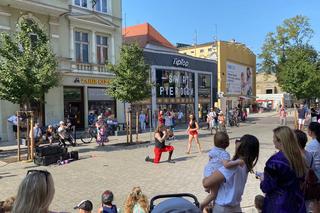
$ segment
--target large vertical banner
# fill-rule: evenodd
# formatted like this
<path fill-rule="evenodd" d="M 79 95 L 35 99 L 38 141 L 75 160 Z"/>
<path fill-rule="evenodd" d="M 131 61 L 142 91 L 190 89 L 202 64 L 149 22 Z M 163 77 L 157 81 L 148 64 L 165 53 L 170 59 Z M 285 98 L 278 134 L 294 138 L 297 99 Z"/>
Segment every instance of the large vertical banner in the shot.
<path fill-rule="evenodd" d="M 227 74 L 226 79 L 226 88 L 227 94 L 232 95 L 237 95 L 252 96 L 253 94 L 252 82 L 253 69 L 250 67 L 230 62 L 227 62 L 226 71 Z"/>

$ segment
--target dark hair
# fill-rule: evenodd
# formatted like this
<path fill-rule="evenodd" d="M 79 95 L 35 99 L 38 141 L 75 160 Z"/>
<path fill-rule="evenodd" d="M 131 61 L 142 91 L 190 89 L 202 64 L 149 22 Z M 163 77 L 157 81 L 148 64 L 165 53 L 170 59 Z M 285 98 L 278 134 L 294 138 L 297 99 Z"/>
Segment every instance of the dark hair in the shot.
<path fill-rule="evenodd" d="M 260 195 L 256 195 L 255 198 L 254 202 L 255 204 L 256 209 L 261 210 L 263 209 L 264 201 L 264 196 Z"/>
<path fill-rule="evenodd" d="M 299 145 L 301 149 L 304 149 L 308 140 L 306 133 L 300 130 L 296 129 L 295 131 L 294 129 L 294 132 L 297 138 L 298 142 Z"/>
<path fill-rule="evenodd" d="M 258 160 L 259 156 L 259 141 L 256 137 L 252 135 L 246 134 L 240 138 L 240 144 L 236 151 L 235 156 L 234 154 L 233 160 L 236 160 L 240 158 L 241 157 L 244 161 L 248 170 L 248 172 L 253 172 L 252 170 L 253 168 L 256 164 Z"/>
<path fill-rule="evenodd" d="M 217 132 L 214 137 L 214 144 L 216 147 L 225 149 L 226 148 L 229 146 L 229 137 L 227 133 L 223 132 Z"/>
<path fill-rule="evenodd" d="M 102 204 L 109 205 L 111 205 L 113 200 L 113 196 L 114 198 L 112 191 L 108 190 L 106 190 L 101 196 L 101 198 Z"/>
<path fill-rule="evenodd" d="M 192 122 L 196 122 L 196 119 L 194 114 L 190 114 L 189 117 L 192 115 L 193 116 L 192 121 Z"/>
<path fill-rule="evenodd" d="M 320 124 L 317 122 L 311 122 L 309 125 L 308 129 L 315 134 L 317 140 L 320 144 Z"/>

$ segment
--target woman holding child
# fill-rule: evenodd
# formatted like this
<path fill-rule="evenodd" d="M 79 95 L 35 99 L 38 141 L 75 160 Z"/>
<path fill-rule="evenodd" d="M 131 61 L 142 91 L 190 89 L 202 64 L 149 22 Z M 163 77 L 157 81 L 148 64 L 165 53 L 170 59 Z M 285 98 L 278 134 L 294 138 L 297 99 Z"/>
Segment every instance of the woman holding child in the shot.
<path fill-rule="evenodd" d="M 224 212 L 241 212 L 240 202 L 242 196 L 249 172 L 252 172 L 253 168 L 256 164 L 258 160 L 259 152 L 259 141 L 255 136 L 251 135 L 244 135 L 236 145 L 236 152 L 231 161 L 235 161 L 235 165 L 232 165 L 227 168 L 224 166 L 219 168 L 213 172 L 210 176 L 203 179 L 203 186 L 208 189 L 213 190 L 218 188 L 218 192 L 216 196 L 213 212 L 217 213 Z M 243 161 L 243 164 L 240 162 Z"/>

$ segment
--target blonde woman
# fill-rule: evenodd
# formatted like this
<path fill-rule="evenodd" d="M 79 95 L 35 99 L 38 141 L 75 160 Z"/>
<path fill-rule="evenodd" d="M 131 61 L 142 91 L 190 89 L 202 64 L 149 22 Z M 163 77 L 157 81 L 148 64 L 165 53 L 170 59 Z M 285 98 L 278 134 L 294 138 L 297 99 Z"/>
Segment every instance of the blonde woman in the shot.
<path fill-rule="evenodd" d="M 275 148 L 280 151 L 270 157 L 265 166 L 263 176 L 262 174 L 260 188 L 265 194 L 265 198 L 262 212 L 295 212 L 299 213 L 306 212 L 306 208 L 303 194 L 300 188 L 300 184 L 304 181 L 304 177 L 306 170 L 306 165 L 301 153 L 296 136 L 292 129 L 286 126 L 282 126 L 273 130 L 273 141 Z"/>
<path fill-rule="evenodd" d="M 49 208 L 54 196 L 55 191 L 53 179 L 50 173 L 44 170 L 29 170 L 26 177 L 22 181 L 18 189 L 18 192 L 13 206 L 12 213 L 50 213 Z"/>
<path fill-rule="evenodd" d="M 131 192 L 128 196 L 125 202 L 124 211 L 124 213 L 148 213 L 149 209 L 149 205 L 147 197 L 143 194 L 140 187 L 134 187 Z"/>

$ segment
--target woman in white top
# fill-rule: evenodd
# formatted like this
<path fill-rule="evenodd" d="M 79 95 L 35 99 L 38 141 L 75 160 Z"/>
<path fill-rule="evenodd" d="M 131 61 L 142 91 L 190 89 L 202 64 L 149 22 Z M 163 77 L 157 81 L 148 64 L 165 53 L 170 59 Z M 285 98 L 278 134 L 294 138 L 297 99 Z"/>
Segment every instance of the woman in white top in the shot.
<path fill-rule="evenodd" d="M 247 181 L 248 173 L 252 171 L 258 160 L 259 152 L 259 141 L 255 136 L 247 134 L 241 137 L 240 141 L 236 145 L 236 152 L 232 160 L 242 159 L 245 163 L 244 167 L 239 166 L 233 169 L 227 169 L 224 167 L 222 167 L 216 171 L 210 176 L 203 179 L 203 186 L 206 188 L 211 188 L 218 185 L 220 186 L 217 197 L 215 201 L 213 212 L 218 213 L 241 212 L 240 204 L 245 185 Z"/>
<path fill-rule="evenodd" d="M 316 122 L 312 122 L 309 124 L 308 131 L 308 135 L 313 139 L 306 145 L 305 150 L 311 153 L 312 153 L 313 159 L 313 163 L 312 167 L 313 167 L 316 174 L 318 178 L 318 182 L 320 179 L 320 124 Z M 312 204 L 313 212 L 320 212 L 320 201 L 313 201 Z"/>

